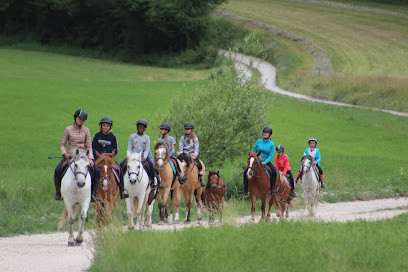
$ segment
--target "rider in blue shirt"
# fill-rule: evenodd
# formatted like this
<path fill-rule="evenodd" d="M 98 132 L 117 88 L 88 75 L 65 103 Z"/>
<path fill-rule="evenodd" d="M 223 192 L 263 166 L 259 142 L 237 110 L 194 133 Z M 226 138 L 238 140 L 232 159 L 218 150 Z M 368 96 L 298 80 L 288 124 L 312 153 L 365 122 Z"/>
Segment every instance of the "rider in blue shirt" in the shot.
<path fill-rule="evenodd" d="M 309 148 L 308 146 L 302 156 L 302 158 L 308 155 L 309 155 L 314 159 L 314 163 L 318 169 L 319 171 L 319 176 L 321 183 L 321 188 L 326 188 L 325 184 L 324 183 L 324 177 L 322 169 L 320 166 L 321 157 L 320 150 L 316 147 L 317 143 L 317 139 L 313 137 L 312 137 L 308 139 Z M 301 169 L 298 173 L 296 178 L 295 181 L 297 182 L 301 177 L 302 173 Z"/>
<path fill-rule="evenodd" d="M 261 152 L 260 157 L 260 161 L 263 166 L 267 165 L 270 169 L 272 173 L 271 174 L 271 194 L 275 194 L 279 191 L 275 188 L 275 183 L 277 175 L 277 171 L 275 167 L 271 162 L 274 154 L 275 148 L 275 143 L 271 141 L 270 136 L 271 138 L 272 132 L 272 127 L 267 126 L 262 130 L 263 138 L 257 140 L 253 149 L 253 152 Z M 244 174 L 244 190 L 241 194 L 248 194 L 248 180 L 247 175 Z"/>

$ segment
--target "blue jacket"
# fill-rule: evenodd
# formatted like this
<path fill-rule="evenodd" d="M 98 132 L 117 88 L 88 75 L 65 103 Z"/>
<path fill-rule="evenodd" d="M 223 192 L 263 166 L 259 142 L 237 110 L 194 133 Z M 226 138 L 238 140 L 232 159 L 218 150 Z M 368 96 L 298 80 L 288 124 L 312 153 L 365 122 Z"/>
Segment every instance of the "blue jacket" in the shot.
<path fill-rule="evenodd" d="M 266 162 L 264 163 L 267 164 L 272 160 L 274 154 L 275 148 L 275 143 L 273 142 L 269 139 L 265 142 L 265 140 L 263 139 L 258 139 L 254 147 L 253 152 L 257 152 L 255 153 L 261 152 L 261 157 L 260 161 L 262 162 Z"/>
<path fill-rule="evenodd" d="M 318 148 L 315 148 L 314 151 L 310 151 L 310 147 L 307 147 L 304 153 L 303 152 L 303 157 L 308 155 L 312 156 L 319 165 L 320 165 L 321 158 L 320 151 Z"/>

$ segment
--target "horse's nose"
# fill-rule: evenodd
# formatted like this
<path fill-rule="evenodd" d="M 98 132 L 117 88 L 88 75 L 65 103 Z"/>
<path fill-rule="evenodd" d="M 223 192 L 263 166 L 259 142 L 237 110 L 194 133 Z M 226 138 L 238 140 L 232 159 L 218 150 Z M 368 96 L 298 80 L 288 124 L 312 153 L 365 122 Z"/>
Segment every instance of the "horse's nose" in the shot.
<path fill-rule="evenodd" d="M 130 183 L 133 184 L 137 183 L 136 182 L 136 179 L 130 179 Z"/>
<path fill-rule="evenodd" d="M 78 187 L 82 188 L 85 184 L 85 182 L 83 181 L 79 181 L 77 182 L 78 186 Z"/>
<path fill-rule="evenodd" d="M 217 185 L 212 185 L 211 187 L 213 191 L 216 191 L 217 187 Z"/>

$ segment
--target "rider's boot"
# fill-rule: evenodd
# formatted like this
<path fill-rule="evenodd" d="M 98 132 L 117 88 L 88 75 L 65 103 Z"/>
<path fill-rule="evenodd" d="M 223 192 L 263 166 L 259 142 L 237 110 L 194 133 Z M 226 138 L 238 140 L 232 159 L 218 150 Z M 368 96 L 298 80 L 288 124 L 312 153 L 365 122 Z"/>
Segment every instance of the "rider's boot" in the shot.
<path fill-rule="evenodd" d="M 271 194 L 273 195 L 278 193 L 278 190 L 274 185 L 271 190 Z"/>
<path fill-rule="evenodd" d="M 290 196 L 293 198 L 296 198 L 297 196 L 297 195 L 293 190 L 292 188 Z"/>
<path fill-rule="evenodd" d="M 123 199 L 129 198 L 129 195 L 127 191 L 124 187 L 123 172 L 122 170 L 121 173 L 119 175 L 120 180 L 119 181 L 120 198 Z"/>
<path fill-rule="evenodd" d="M 201 187 L 205 187 L 206 185 L 204 182 L 204 174 L 201 169 L 199 173 L 199 178 Z"/>
<path fill-rule="evenodd" d="M 61 181 L 58 177 L 54 177 L 54 183 L 56 191 L 55 198 L 55 200 L 60 201 L 62 200 L 62 198 L 60 190 L 61 185 Z"/>
<path fill-rule="evenodd" d="M 99 199 L 96 195 L 96 193 L 99 183 L 99 179 L 97 179 L 93 177 L 92 176 L 91 192 L 91 202 L 95 202 L 99 201 Z"/>
<path fill-rule="evenodd" d="M 324 183 L 324 175 L 322 174 L 320 175 L 319 175 L 321 183 L 321 188 L 326 188 L 325 184 Z"/>
<path fill-rule="evenodd" d="M 248 193 L 248 179 L 246 175 L 247 174 L 244 174 L 243 179 L 244 186 L 243 187 L 243 191 L 239 192 L 239 194 L 243 195 L 247 195 Z"/>

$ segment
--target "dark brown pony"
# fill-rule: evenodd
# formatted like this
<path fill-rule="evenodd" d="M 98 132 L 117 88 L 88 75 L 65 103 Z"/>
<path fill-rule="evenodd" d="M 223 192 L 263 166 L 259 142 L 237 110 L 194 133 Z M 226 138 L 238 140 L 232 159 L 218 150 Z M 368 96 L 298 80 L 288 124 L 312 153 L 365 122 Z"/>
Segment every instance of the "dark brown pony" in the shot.
<path fill-rule="evenodd" d="M 274 201 L 274 205 L 276 213 L 276 216 L 279 217 L 284 214 L 287 219 L 289 216 L 289 209 L 292 198 L 291 196 L 290 198 L 291 188 L 288 179 L 278 171 L 278 175 L 277 180 L 275 187 L 277 188 L 278 192 L 278 193 L 274 195 L 273 199 Z M 285 215 L 285 211 L 286 209 L 286 213 Z"/>
<path fill-rule="evenodd" d="M 213 223 L 214 216 L 223 206 L 227 190 L 226 184 L 224 179 L 220 178 L 219 171 L 215 172 L 210 171 L 204 193 L 205 198 L 205 202 L 208 208 L 209 212 L 209 221 Z"/>
<path fill-rule="evenodd" d="M 101 154 L 97 151 L 95 151 L 97 156 L 96 164 L 100 167 L 101 178 L 100 183 L 97 189 L 97 194 L 101 201 L 95 202 L 94 206 L 97 212 L 97 220 L 100 226 L 109 222 L 112 217 L 117 205 L 117 201 L 119 196 L 118 180 L 115 173 L 114 174 L 113 168 L 119 169 L 116 164 L 113 158 L 115 153 L 105 153 Z"/>
<path fill-rule="evenodd" d="M 268 212 L 267 217 L 270 218 L 270 211 L 273 204 L 273 199 L 270 194 L 271 189 L 270 178 L 261 164 L 259 160 L 260 153 L 257 153 L 249 151 L 248 165 L 248 169 L 246 173 L 248 178 L 248 182 L 250 197 L 252 205 L 252 213 L 251 222 L 255 222 L 254 216 L 255 210 L 255 204 L 256 196 L 260 197 L 262 203 L 261 207 L 262 211 L 261 221 L 266 221 L 265 212 L 266 202 L 269 198 L 269 208 Z"/>

